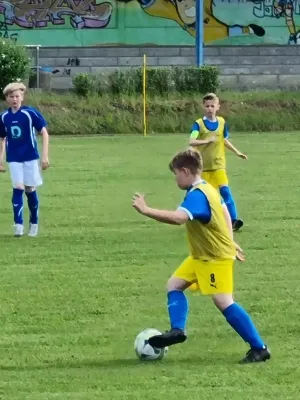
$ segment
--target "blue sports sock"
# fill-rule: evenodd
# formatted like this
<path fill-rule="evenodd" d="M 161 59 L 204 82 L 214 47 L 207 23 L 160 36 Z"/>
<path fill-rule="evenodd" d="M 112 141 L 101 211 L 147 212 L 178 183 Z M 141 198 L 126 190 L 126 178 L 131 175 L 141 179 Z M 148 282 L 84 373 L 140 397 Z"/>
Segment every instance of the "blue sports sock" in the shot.
<path fill-rule="evenodd" d="M 15 224 L 23 224 L 23 196 L 24 190 L 22 189 L 18 189 L 14 188 L 13 190 L 12 201 L 14 217 L 14 220 Z"/>
<path fill-rule="evenodd" d="M 236 221 L 237 219 L 237 212 L 236 205 L 229 187 L 227 186 L 223 186 L 221 187 L 220 188 L 220 193 L 228 209 L 232 222 Z"/>
<path fill-rule="evenodd" d="M 187 299 L 185 295 L 182 291 L 175 290 L 168 292 L 168 309 L 171 327 L 173 329 L 179 329 L 184 330 L 186 325 L 187 318 L 188 312 L 188 303 Z"/>
<path fill-rule="evenodd" d="M 39 223 L 38 222 L 38 209 L 39 203 L 37 194 L 36 190 L 31 192 L 26 192 L 27 199 L 28 201 L 28 205 L 30 213 L 30 223 L 35 224 Z"/>
<path fill-rule="evenodd" d="M 255 326 L 247 312 L 240 306 L 236 303 L 234 303 L 223 311 L 223 315 L 224 315 L 227 321 L 231 326 L 239 335 L 244 341 L 250 344 L 251 348 L 256 349 L 261 349 L 265 347 L 264 343 L 259 334 Z"/>

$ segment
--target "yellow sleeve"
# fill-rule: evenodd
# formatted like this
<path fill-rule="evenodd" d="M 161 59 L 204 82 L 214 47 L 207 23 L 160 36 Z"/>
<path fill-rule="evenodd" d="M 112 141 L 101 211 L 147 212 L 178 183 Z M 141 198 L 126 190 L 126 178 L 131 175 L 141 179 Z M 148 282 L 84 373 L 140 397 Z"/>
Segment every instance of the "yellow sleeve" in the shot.
<path fill-rule="evenodd" d="M 190 135 L 190 139 L 197 139 L 199 134 L 199 131 L 195 130 L 193 130 Z"/>

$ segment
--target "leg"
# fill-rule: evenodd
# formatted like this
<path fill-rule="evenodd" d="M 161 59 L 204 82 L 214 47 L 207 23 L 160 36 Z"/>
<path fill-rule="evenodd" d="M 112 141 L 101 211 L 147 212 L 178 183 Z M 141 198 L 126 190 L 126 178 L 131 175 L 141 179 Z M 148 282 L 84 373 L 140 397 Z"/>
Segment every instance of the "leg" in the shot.
<path fill-rule="evenodd" d="M 193 271 L 194 265 L 194 260 L 190 257 L 188 257 L 169 280 L 167 284 L 168 309 L 170 321 L 171 330 L 161 335 L 154 336 L 149 339 L 149 344 L 154 347 L 161 348 L 184 342 L 187 338 L 185 331 L 188 312 L 188 302 L 183 290 L 187 288 L 195 281 L 196 277 Z"/>
<path fill-rule="evenodd" d="M 223 314 L 229 324 L 245 342 L 249 344 L 251 348 L 241 363 L 245 363 L 262 362 L 270 359 L 270 353 L 259 334 L 253 322 L 248 314 L 241 306 L 234 302 L 232 294 L 220 294 L 222 293 L 213 295 L 213 300 L 216 306 Z"/>
<path fill-rule="evenodd" d="M 37 236 L 38 232 L 38 216 L 39 202 L 36 190 L 36 187 L 42 185 L 42 180 L 38 160 L 35 160 L 24 163 L 24 176 L 25 190 L 28 202 L 28 205 L 30 213 L 30 218 L 29 231 L 28 236 L 33 236 L 31 237 Z"/>
<path fill-rule="evenodd" d="M 33 237 L 37 236 L 38 230 L 38 209 L 39 203 L 37 193 L 35 187 L 27 186 L 25 186 L 25 193 L 27 197 L 29 212 L 30 210 L 30 218 L 29 222 L 30 226 L 28 235 Z"/>
<path fill-rule="evenodd" d="M 234 231 L 238 231 L 243 225 L 243 221 L 237 218 L 237 211 L 235 202 L 230 189 L 228 186 L 220 186 L 219 189 L 221 195 L 227 207 L 232 221 L 233 229 Z"/>
<path fill-rule="evenodd" d="M 23 163 L 18 163 L 13 162 L 8 164 L 10 172 L 13 188 L 12 201 L 14 220 L 14 233 L 15 237 L 19 237 L 23 235 L 24 230 L 23 225 L 23 197 L 24 189 L 23 180 L 24 182 L 23 175 Z"/>
<path fill-rule="evenodd" d="M 227 207 L 230 214 L 234 231 L 238 231 L 243 225 L 243 221 L 237 218 L 237 211 L 235 202 L 229 187 L 229 183 L 227 175 L 225 169 L 220 169 L 212 172 L 212 179 L 214 183 L 214 186 L 218 188 L 223 199 Z"/>
<path fill-rule="evenodd" d="M 251 319 L 244 309 L 234 302 L 232 292 L 233 294 L 233 260 L 213 260 L 211 261 L 203 262 L 202 268 L 197 271 L 197 279 L 200 285 L 203 294 L 207 295 L 211 295 L 216 306 L 223 314 L 230 325 L 243 339 L 245 341 L 250 344 L 251 348 L 242 362 L 254 362 L 265 361 L 270 358 L 270 353 L 259 335 L 259 334 Z"/>

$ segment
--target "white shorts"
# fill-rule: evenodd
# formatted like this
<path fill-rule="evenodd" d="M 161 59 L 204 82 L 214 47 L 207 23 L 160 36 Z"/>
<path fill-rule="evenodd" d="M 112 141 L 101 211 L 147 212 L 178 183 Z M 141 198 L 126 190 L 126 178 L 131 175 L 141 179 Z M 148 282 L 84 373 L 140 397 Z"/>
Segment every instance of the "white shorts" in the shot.
<path fill-rule="evenodd" d="M 12 162 L 8 163 L 9 168 L 11 177 L 12 185 L 14 186 L 21 185 L 35 187 L 41 186 L 43 182 L 40 170 L 39 160 L 34 160 L 25 162 L 21 163 L 17 162 Z"/>

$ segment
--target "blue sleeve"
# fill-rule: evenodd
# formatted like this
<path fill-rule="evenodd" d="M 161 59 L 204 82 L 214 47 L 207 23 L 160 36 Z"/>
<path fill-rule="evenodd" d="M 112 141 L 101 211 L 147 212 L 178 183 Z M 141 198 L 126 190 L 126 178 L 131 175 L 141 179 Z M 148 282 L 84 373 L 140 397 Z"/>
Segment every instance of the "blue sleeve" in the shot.
<path fill-rule="evenodd" d="M 35 107 L 30 107 L 30 108 L 33 112 L 37 114 L 37 116 L 43 120 L 45 125 L 46 126 L 47 126 L 47 122 L 46 120 L 40 112 L 40 111 L 34 108 Z"/>
<path fill-rule="evenodd" d="M 229 131 L 227 123 L 225 123 L 224 128 L 224 139 L 228 139 L 229 137 Z"/>
<path fill-rule="evenodd" d="M 192 127 L 191 132 L 196 131 L 200 132 L 200 127 L 198 123 L 196 122 L 195 121 Z"/>
<path fill-rule="evenodd" d="M 6 131 L 5 126 L 2 120 L 2 116 L 0 116 L 0 137 L 4 139 L 4 137 L 5 139 L 7 135 Z"/>
<path fill-rule="evenodd" d="M 37 110 L 30 108 L 32 109 L 28 110 L 32 119 L 33 127 L 39 132 L 47 125 L 46 121 L 42 115 Z"/>
<path fill-rule="evenodd" d="M 207 223 L 211 220 L 211 209 L 208 201 L 204 193 L 199 189 L 195 189 L 187 194 L 184 200 L 178 209 L 185 211 L 188 215 L 190 220 L 196 219 L 202 222 Z"/>

